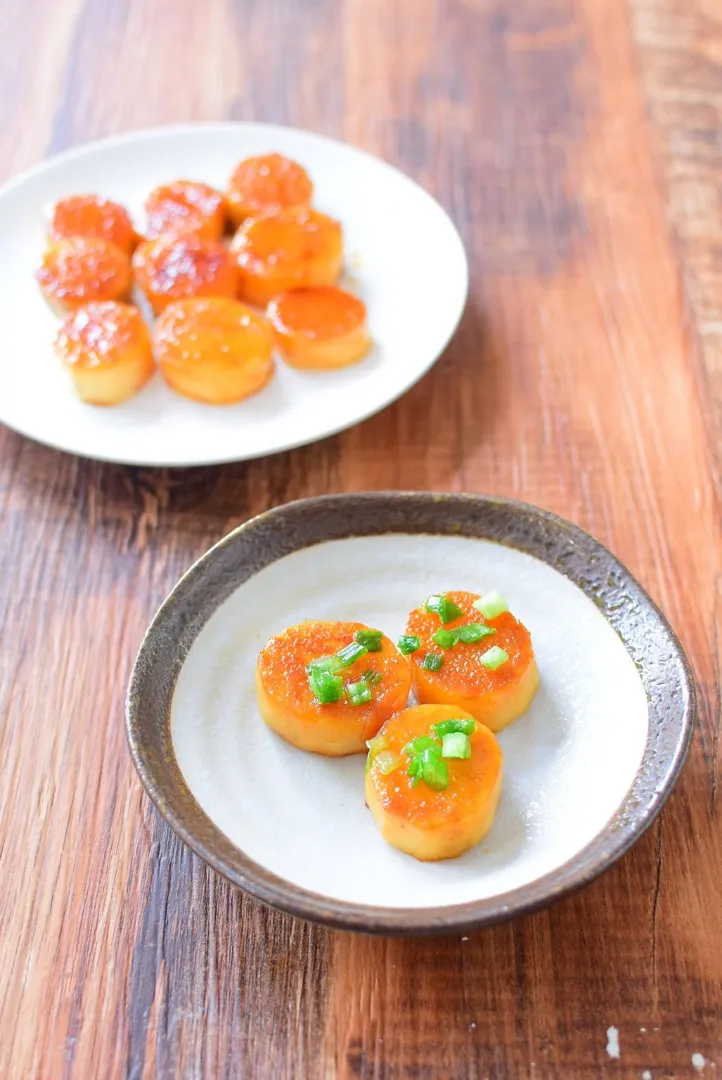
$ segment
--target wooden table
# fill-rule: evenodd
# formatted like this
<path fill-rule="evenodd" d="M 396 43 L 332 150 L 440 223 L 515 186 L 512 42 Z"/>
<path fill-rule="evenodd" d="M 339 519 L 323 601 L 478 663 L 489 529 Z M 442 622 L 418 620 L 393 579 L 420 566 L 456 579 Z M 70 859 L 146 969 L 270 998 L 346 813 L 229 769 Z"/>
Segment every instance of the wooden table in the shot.
<path fill-rule="evenodd" d="M 396 162 L 440 198 L 463 232 L 472 268 L 471 303 L 455 340 L 435 370 L 401 402 L 359 427 L 315 446 L 249 464 L 173 472 L 99 465 L 43 449 L 4 429 L 0 435 L 2 549 L 0 926 L 0 1076 L 5 1080 L 196 1078 L 412 1080 L 538 1077 L 685 1077 L 722 1071 L 722 846 L 718 714 L 722 564 L 719 524 L 722 441 L 722 5 L 716 0 L 114 0 L 8 0 L 0 38 L 0 176 L 86 139 L 159 122 L 231 118 L 283 121 L 341 137 Z M 435 940 L 386 940 L 324 931 L 261 908 L 209 871 L 170 833 L 140 789 L 124 744 L 123 695 L 135 649 L 155 608 L 183 570 L 213 542 L 248 516 L 292 498 L 366 488 L 465 490 L 520 497 L 566 515 L 615 550 L 663 606 L 689 652 L 700 690 L 700 724 L 682 781 L 661 818 L 631 853 L 594 886 L 536 916 L 486 932 Z"/>

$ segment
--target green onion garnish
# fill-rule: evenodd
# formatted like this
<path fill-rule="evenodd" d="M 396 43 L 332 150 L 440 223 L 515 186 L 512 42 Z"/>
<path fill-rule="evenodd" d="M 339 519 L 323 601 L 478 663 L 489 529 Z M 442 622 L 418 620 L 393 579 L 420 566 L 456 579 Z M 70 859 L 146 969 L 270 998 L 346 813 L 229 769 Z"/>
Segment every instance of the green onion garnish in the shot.
<path fill-rule="evenodd" d="M 416 756 L 411 758 L 407 770 L 407 774 L 411 779 L 411 786 L 415 787 L 418 783 L 422 773 L 422 768 L 421 755 Z"/>
<path fill-rule="evenodd" d="M 489 592 L 473 603 L 473 605 L 482 615 L 486 619 L 494 619 L 509 610 L 507 602 L 501 594 L 494 590 Z"/>
<path fill-rule="evenodd" d="M 309 674 L 314 671 L 325 671 L 335 675 L 344 666 L 336 654 L 331 656 L 321 657 L 310 662 L 307 667 L 307 671 Z"/>
<path fill-rule="evenodd" d="M 355 633 L 354 638 L 355 641 L 366 648 L 370 652 L 378 652 L 382 650 L 382 644 L 383 632 L 379 630 L 363 630 Z"/>
<path fill-rule="evenodd" d="M 414 635 L 404 635 L 397 641 L 397 647 L 403 655 L 407 655 L 416 651 L 420 648 L 421 642 L 419 637 Z"/>
<path fill-rule="evenodd" d="M 495 628 L 490 627 L 482 623 L 469 623 L 458 627 L 452 632 L 456 641 L 464 643 L 475 643 L 488 636 L 496 633 Z"/>
<path fill-rule="evenodd" d="M 436 791 L 444 790 L 448 786 L 449 780 L 448 766 L 441 756 L 441 748 L 437 745 L 426 750 L 414 759 L 418 764 L 415 771 L 416 778 L 420 777 L 429 788 Z"/>
<path fill-rule="evenodd" d="M 509 657 L 507 652 L 503 649 L 497 646 L 493 646 L 481 655 L 480 662 L 487 668 L 491 670 L 496 670 L 508 661 Z"/>
<path fill-rule="evenodd" d="M 357 660 L 367 654 L 368 650 L 366 646 L 354 641 L 339 651 L 335 656 L 343 668 L 350 666 Z"/>
<path fill-rule="evenodd" d="M 410 757 L 407 773 L 411 780 L 411 785 L 416 786 L 421 778 L 432 790 L 443 790 L 448 784 L 448 768 L 442 758 L 442 748 L 437 740 L 429 735 L 416 737 L 402 749 L 402 753 Z"/>
<path fill-rule="evenodd" d="M 363 673 L 362 678 L 369 686 L 376 686 L 382 680 L 382 673 L 369 669 Z"/>
<path fill-rule="evenodd" d="M 423 669 L 435 672 L 439 671 L 442 667 L 444 658 L 440 653 L 428 652 L 425 657 L 421 665 Z"/>
<path fill-rule="evenodd" d="M 431 731 L 437 736 L 441 738 L 446 735 L 452 733 L 461 733 L 468 736 L 474 733 L 475 727 L 475 719 L 450 719 L 431 724 Z"/>
<path fill-rule="evenodd" d="M 387 751 L 383 751 L 374 758 L 373 763 L 381 772 L 384 775 L 388 775 L 400 767 L 402 763 L 401 758 L 395 753 Z"/>
<path fill-rule="evenodd" d="M 427 599 L 424 606 L 427 612 L 438 614 L 443 624 L 449 622 L 463 614 L 462 610 L 452 601 L 446 596 L 442 594 L 434 594 Z"/>
<path fill-rule="evenodd" d="M 433 641 L 441 647 L 445 649 L 450 649 L 457 641 L 456 632 L 447 630 L 443 627 L 440 627 L 433 636 Z"/>
<path fill-rule="evenodd" d="M 308 664 L 307 669 L 309 675 L 315 672 L 326 672 L 334 675 L 343 669 L 350 666 L 369 651 L 366 646 L 358 642 L 354 641 L 334 655 L 315 659 Z"/>
<path fill-rule="evenodd" d="M 349 683 L 346 687 L 346 693 L 351 705 L 358 706 L 372 701 L 372 694 L 370 688 L 365 680 L 353 683 Z"/>
<path fill-rule="evenodd" d="M 366 770 L 368 772 L 375 758 L 381 751 L 385 749 L 387 745 L 387 741 L 384 735 L 380 734 L 366 742 L 367 747 L 369 752 L 367 757 Z"/>
<path fill-rule="evenodd" d="M 450 649 L 459 642 L 466 643 L 475 643 L 488 636 L 496 633 L 496 629 L 481 623 L 468 623 L 451 630 L 441 627 L 433 634 L 433 641 L 444 649 Z"/>
<path fill-rule="evenodd" d="M 412 757 L 419 755 L 427 749 L 439 748 L 439 742 L 431 736 L 426 735 L 417 737 L 403 747 L 402 753 Z"/>
<path fill-rule="evenodd" d="M 309 673 L 309 685 L 313 694 L 321 705 L 337 702 L 341 698 L 343 691 L 343 681 L 340 675 L 335 675 L 331 672 L 320 668 L 312 668 Z"/>
<path fill-rule="evenodd" d="M 471 742 L 469 736 L 461 732 L 451 732 L 444 735 L 442 741 L 442 757 L 453 759 L 467 759 L 471 757 Z"/>

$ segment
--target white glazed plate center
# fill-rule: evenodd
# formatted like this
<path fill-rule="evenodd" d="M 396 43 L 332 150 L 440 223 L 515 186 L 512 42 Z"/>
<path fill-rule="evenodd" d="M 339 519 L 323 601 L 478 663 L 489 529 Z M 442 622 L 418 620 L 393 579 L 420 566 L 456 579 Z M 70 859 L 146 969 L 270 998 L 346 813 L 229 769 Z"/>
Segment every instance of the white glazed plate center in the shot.
<path fill-rule="evenodd" d="M 452 537 L 390 535 L 330 542 L 302 550 L 275 562 L 245 583 L 217 610 L 196 639 L 180 672 L 172 703 L 171 728 L 176 757 L 189 788 L 211 819 L 247 856 L 285 880 L 323 896 L 350 903 L 406 908 L 455 905 L 488 898 L 530 883 L 571 859 L 603 829 L 627 794 L 642 759 L 648 728 L 647 700 L 641 681 L 624 645 L 593 603 L 569 580 L 538 559 L 495 543 Z M 499 736 L 504 754 L 504 787 L 494 826 L 481 845 L 455 860 L 425 865 L 385 844 L 364 804 L 364 757 L 330 759 L 297 751 L 268 730 L 258 714 L 254 690 L 255 660 L 266 640 L 286 626 L 311 618 L 359 620 L 396 638 L 403 631 L 407 612 L 431 593 L 459 588 L 482 593 L 496 587 L 531 632 L 542 683 L 529 712 Z"/>

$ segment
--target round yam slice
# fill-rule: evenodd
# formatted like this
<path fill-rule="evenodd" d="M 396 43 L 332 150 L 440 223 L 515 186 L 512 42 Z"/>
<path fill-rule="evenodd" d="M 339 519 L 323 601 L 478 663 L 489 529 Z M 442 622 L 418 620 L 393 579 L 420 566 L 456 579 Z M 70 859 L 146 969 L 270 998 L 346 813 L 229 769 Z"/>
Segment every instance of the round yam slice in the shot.
<path fill-rule="evenodd" d="M 225 195 L 229 212 L 236 225 L 240 225 L 246 218 L 279 211 L 283 209 L 301 209 L 309 206 L 313 195 L 313 184 L 302 166 L 278 153 L 272 153 L 247 159 L 239 163 L 232 173 Z"/>
<path fill-rule="evenodd" d="M 127 255 L 112 242 L 91 236 L 86 237 L 74 236 L 53 243 L 44 255 L 41 266 L 36 272 L 36 278 L 46 301 L 55 312 L 62 315 L 92 302 L 125 301 L 129 297 L 132 280 L 130 262 Z"/>
<path fill-rule="evenodd" d="M 151 304 L 154 314 L 159 315 L 170 303 L 194 297 L 218 297 L 232 299 L 236 297 L 238 282 L 238 271 L 233 256 L 221 244 L 193 235 L 165 236 L 141 244 L 133 255 L 133 267 L 137 282 Z"/>
<path fill-rule="evenodd" d="M 503 766 L 501 749 L 493 733 L 463 710 L 447 705 L 422 705 L 403 710 L 388 720 L 370 745 L 365 782 L 366 802 L 383 836 L 391 845 L 423 862 L 453 858 L 478 844 L 492 826 L 501 791 Z M 405 749 L 416 740 L 429 738 L 441 744 L 443 739 L 433 737 L 432 725 L 449 720 L 465 720 L 474 722 L 474 732 L 468 736 L 469 756 L 463 759 L 445 758 L 447 785 L 441 789 L 429 787 L 424 780 L 413 777 L 409 772 L 412 755 Z"/>
<path fill-rule="evenodd" d="M 149 194 L 145 202 L 147 220 L 146 235 L 150 240 L 162 236 L 179 236 L 192 234 L 211 241 L 219 241 L 224 234 L 226 223 L 226 210 L 222 195 L 208 184 L 184 180 L 177 181 L 157 187 Z"/>
<path fill-rule="evenodd" d="M 128 399 L 146 383 L 154 371 L 150 336 L 140 313 L 134 306 L 115 302 L 90 303 L 69 314 L 57 335 L 55 345 L 56 353 L 71 377 L 78 397 L 84 402 L 96 405 L 117 405 Z"/>
<path fill-rule="evenodd" d="M 328 370 L 342 368 L 358 362 L 367 354 L 371 345 L 366 322 L 366 307 L 362 301 L 350 293 L 335 286 L 319 286 L 286 292 L 273 300 L 268 309 L 268 315 L 274 329 L 277 342 L 287 363 L 295 368 L 310 370 Z"/>
<path fill-rule="evenodd" d="M 76 195 L 59 200 L 55 205 L 49 227 L 48 238 L 51 244 L 72 237 L 93 237 L 113 243 L 129 257 L 138 241 L 130 216 L 122 205 L 97 195 Z"/>
<path fill-rule="evenodd" d="M 250 219 L 238 230 L 231 243 L 240 271 L 240 298 L 259 307 L 265 307 L 276 296 L 291 289 L 335 285 L 341 272 L 343 256 L 342 226 L 332 218 L 312 210 L 299 210 L 283 210 L 273 215 Z"/>
<path fill-rule="evenodd" d="M 422 646 L 410 655 L 414 691 L 421 704 L 446 704 L 463 708 L 493 731 L 499 731 L 527 710 L 538 687 L 539 675 L 529 632 L 508 610 L 492 619 L 485 619 L 473 605 L 480 597 L 474 593 L 455 591 L 442 594 L 461 609 L 461 616 L 444 623 L 436 612 L 426 610 L 423 605 L 410 613 L 405 634 L 417 636 Z M 476 643 L 458 642 L 449 648 L 440 647 L 433 637 L 441 629 L 451 632 L 466 624 L 485 624 L 492 632 Z M 427 659 L 430 655 L 441 659 L 441 666 L 435 671 Z M 491 649 L 502 651 L 507 657 L 504 661 L 498 651 L 489 655 Z"/>
<path fill-rule="evenodd" d="M 256 686 L 259 709 L 264 720 L 276 733 L 300 749 L 330 756 L 339 756 L 364 752 L 366 744 L 393 713 L 405 707 L 410 689 L 410 669 L 408 663 L 388 638 L 381 634 L 379 650 L 367 652 L 338 672 L 344 688 L 338 700 L 322 704 L 312 690 L 309 674 L 309 665 L 324 658 L 331 657 L 353 644 L 359 632 L 368 632 L 369 628 L 360 623 L 309 621 L 289 628 L 271 638 L 258 657 Z M 365 699 L 364 683 L 368 686 L 368 700 L 353 704 L 350 687 L 357 687 L 356 694 Z"/>
<path fill-rule="evenodd" d="M 162 376 L 173 389 L 185 396 L 209 404 L 229 404 L 238 402 L 258 392 L 269 382 L 274 373 L 272 332 L 265 318 L 236 300 L 216 298 L 198 298 L 177 302 L 167 307 L 156 323 L 153 336 L 156 356 Z"/>

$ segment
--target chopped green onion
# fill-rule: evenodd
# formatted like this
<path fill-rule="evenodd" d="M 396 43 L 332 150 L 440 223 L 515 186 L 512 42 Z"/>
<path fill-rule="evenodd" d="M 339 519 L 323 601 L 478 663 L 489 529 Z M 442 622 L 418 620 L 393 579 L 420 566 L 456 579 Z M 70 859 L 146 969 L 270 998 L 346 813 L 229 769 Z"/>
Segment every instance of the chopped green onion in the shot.
<path fill-rule="evenodd" d="M 363 656 L 369 651 L 366 646 L 354 641 L 339 651 L 335 656 L 343 668 L 348 667 Z"/>
<path fill-rule="evenodd" d="M 312 669 L 309 673 L 309 684 L 313 694 L 321 705 L 337 702 L 341 698 L 343 691 L 343 682 L 342 677 L 324 669 Z"/>
<path fill-rule="evenodd" d="M 496 633 L 496 629 L 481 623 L 471 623 L 462 625 L 450 630 L 440 627 L 433 636 L 433 641 L 444 649 L 450 649 L 459 642 L 466 643 L 475 643 L 488 636 Z"/>
<path fill-rule="evenodd" d="M 397 646 L 399 650 L 403 655 L 407 655 L 416 651 L 420 648 L 421 642 L 419 637 L 414 635 L 404 635 L 397 641 Z"/>
<path fill-rule="evenodd" d="M 431 731 L 437 736 L 441 738 L 450 733 L 461 733 L 468 736 L 474 733 L 475 727 L 475 719 L 450 719 L 431 724 Z"/>
<path fill-rule="evenodd" d="M 423 669 L 436 672 L 440 670 L 443 664 L 443 657 L 440 653 L 428 652 L 425 657 L 421 665 Z"/>
<path fill-rule="evenodd" d="M 335 675 L 344 666 L 336 654 L 331 656 L 321 657 L 310 662 L 307 667 L 307 671 L 309 674 L 314 671 L 325 671 Z"/>
<path fill-rule="evenodd" d="M 387 741 L 384 735 L 380 734 L 366 742 L 367 747 L 369 752 L 367 757 L 366 770 L 368 772 L 374 760 L 387 746 Z"/>
<path fill-rule="evenodd" d="M 496 670 L 508 661 L 509 657 L 507 652 L 503 649 L 497 646 L 493 646 L 482 655 L 479 660 L 485 667 L 491 670 Z"/>
<path fill-rule="evenodd" d="M 441 748 L 437 745 L 424 751 L 417 759 L 420 763 L 420 777 L 429 788 L 436 791 L 444 790 L 448 786 L 449 780 L 448 766 L 441 756 Z"/>
<path fill-rule="evenodd" d="M 351 705 L 358 706 L 372 701 L 372 694 L 370 688 L 365 680 L 358 681 L 360 682 L 351 683 L 346 686 L 346 693 Z"/>
<path fill-rule="evenodd" d="M 471 742 L 469 736 L 461 732 L 451 732 L 444 735 L 442 741 L 442 757 L 453 759 L 466 759 L 471 757 Z"/>
<path fill-rule="evenodd" d="M 403 747 L 402 753 L 413 757 L 419 755 L 427 749 L 435 748 L 439 748 L 439 742 L 431 736 L 425 735 L 414 739 Z"/>
<path fill-rule="evenodd" d="M 382 680 L 382 674 L 383 673 L 369 669 L 363 673 L 362 678 L 371 686 L 376 686 Z"/>
<path fill-rule="evenodd" d="M 447 623 L 459 617 L 463 614 L 462 610 L 452 601 L 446 596 L 442 594 L 434 594 L 427 599 L 424 606 L 427 612 L 438 614 L 443 624 Z"/>
<path fill-rule="evenodd" d="M 509 610 L 507 602 L 501 594 L 494 590 L 488 593 L 472 604 L 482 615 L 486 619 L 494 619 Z"/>
<path fill-rule="evenodd" d="M 490 627 L 482 623 L 469 623 L 458 627 L 452 632 L 456 641 L 464 643 L 476 643 L 486 637 L 496 633 L 495 628 Z"/>
<path fill-rule="evenodd" d="M 415 787 L 421 778 L 432 790 L 443 790 L 448 784 L 448 767 L 442 759 L 442 748 L 437 740 L 429 736 L 419 736 L 406 745 L 401 752 L 410 757 L 407 773 L 411 780 L 411 786 Z"/>
<path fill-rule="evenodd" d="M 350 666 L 369 651 L 367 646 L 357 641 L 353 641 L 334 655 L 315 659 L 308 664 L 307 669 L 309 675 L 315 672 L 324 672 L 336 674 L 343 669 Z"/>
<path fill-rule="evenodd" d="M 414 787 L 417 785 L 422 774 L 422 768 L 421 755 L 416 755 L 410 760 L 407 771 L 408 776 L 411 778 L 411 786 Z"/>
<path fill-rule="evenodd" d="M 407 768 L 407 773 L 411 779 L 411 786 L 415 787 L 421 778 L 432 790 L 442 790 L 448 786 L 449 779 L 448 768 L 441 755 L 441 747 L 436 743 L 422 752 L 413 756 Z"/>
<path fill-rule="evenodd" d="M 400 767 L 402 763 L 401 758 L 395 753 L 387 751 L 383 751 L 374 758 L 373 763 L 380 771 L 384 775 L 388 775 Z"/>
<path fill-rule="evenodd" d="M 457 639 L 455 631 L 449 631 L 442 627 L 440 627 L 433 636 L 433 641 L 441 647 L 445 649 L 449 649 L 455 644 Z"/>
<path fill-rule="evenodd" d="M 383 632 L 379 630 L 362 630 L 355 633 L 354 638 L 355 642 L 365 647 L 370 652 L 378 652 L 382 650 L 382 644 Z"/>
<path fill-rule="evenodd" d="M 386 736 L 382 734 L 379 734 L 365 743 L 370 752 L 376 754 L 387 747 L 387 741 Z"/>

